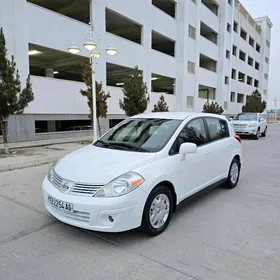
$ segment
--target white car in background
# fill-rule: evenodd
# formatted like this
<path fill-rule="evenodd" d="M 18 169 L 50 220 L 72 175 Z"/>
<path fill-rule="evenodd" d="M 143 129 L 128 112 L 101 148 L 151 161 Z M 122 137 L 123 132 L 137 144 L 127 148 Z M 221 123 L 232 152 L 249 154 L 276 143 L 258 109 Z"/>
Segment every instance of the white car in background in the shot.
<path fill-rule="evenodd" d="M 267 133 L 267 121 L 263 114 L 259 113 L 240 113 L 235 116 L 231 121 L 234 128 L 235 133 L 242 136 L 243 135 L 252 136 L 256 139 L 258 140 L 260 136 L 266 137 Z"/>
<path fill-rule="evenodd" d="M 235 188 L 238 182 L 241 168 L 242 154 L 240 137 L 235 134 L 233 128 L 225 117 L 211 114 L 166 112 L 143 114 L 128 118 L 114 127 L 95 142 L 66 156 L 54 164 L 45 178 L 42 187 L 45 206 L 52 215 L 61 221 L 74 226 L 91 230 L 110 232 L 119 232 L 141 227 L 147 234 L 154 236 L 163 232 L 167 227 L 172 216 L 180 202 L 207 187 L 223 184 L 230 189 Z"/>

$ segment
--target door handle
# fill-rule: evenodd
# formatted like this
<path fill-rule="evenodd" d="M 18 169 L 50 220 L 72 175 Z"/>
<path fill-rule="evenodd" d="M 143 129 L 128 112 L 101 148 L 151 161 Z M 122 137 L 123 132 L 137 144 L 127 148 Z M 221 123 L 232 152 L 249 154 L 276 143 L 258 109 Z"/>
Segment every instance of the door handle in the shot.
<path fill-rule="evenodd" d="M 229 146 L 227 147 L 231 147 L 232 145 L 232 143 L 231 143 L 227 145 Z"/>
<path fill-rule="evenodd" d="M 204 153 L 207 155 L 212 154 L 212 151 L 210 150 L 208 150 Z"/>

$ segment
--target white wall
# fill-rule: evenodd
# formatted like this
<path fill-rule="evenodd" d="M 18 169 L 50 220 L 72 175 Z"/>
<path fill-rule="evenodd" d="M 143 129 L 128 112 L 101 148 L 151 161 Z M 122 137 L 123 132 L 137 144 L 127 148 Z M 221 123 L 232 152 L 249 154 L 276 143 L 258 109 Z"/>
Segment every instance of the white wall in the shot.
<path fill-rule="evenodd" d="M 34 101 L 26 108 L 25 113 L 40 114 L 85 114 L 89 113 L 87 102 L 87 98 L 82 96 L 79 91 L 81 89 L 85 89 L 85 84 L 80 82 L 68 81 L 51 78 L 32 76 L 31 77 L 32 86 L 34 94 Z"/>

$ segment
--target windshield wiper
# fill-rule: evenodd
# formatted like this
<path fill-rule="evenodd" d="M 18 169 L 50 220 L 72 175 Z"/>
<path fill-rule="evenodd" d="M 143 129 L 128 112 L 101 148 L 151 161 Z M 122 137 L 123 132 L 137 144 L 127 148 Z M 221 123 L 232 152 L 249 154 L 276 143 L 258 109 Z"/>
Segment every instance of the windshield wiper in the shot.
<path fill-rule="evenodd" d="M 109 143 L 105 142 L 101 140 L 97 140 L 94 144 L 95 145 L 98 143 L 100 143 L 102 146 L 109 147 Z"/>
<path fill-rule="evenodd" d="M 133 150 L 141 152 L 150 152 L 150 151 L 144 148 L 136 146 L 135 145 L 123 142 L 109 142 L 111 143 L 106 143 L 110 146 L 116 146 L 126 148 L 128 150 Z"/>

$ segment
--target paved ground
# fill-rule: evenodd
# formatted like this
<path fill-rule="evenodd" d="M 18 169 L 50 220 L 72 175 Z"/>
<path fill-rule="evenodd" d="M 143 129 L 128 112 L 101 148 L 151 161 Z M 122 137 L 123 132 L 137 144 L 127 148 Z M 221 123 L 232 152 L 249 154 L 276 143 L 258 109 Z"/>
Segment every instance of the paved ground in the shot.
<path fill-rule="evenodd" d="M 0 279 L 7 280 L 72 279 L 116 280 L 120 279 L 163 280 L 167 279 L 210 280 L 280 280 L 280 274 L 280 185 L 279 181 L 280 163 L 280 150 L 279 145 L 280 125 L 272 125 L 266 138 L 258 140 L 243 140 L 244 160 L 243 172 L 239 186 L 231 191 L 218 188 L 182 208 L 175 216 L 166 232 L 155 238 L 149 238 L 136 231 L 119 234 L 103 234 L 84 231 L 60 223 L 48 215 L 42 204 L 40 184 L 49 167 L 42 166 L 8 172 L 0 173 Z"/>
<path fill-rule="evenodd" d="M 29 167 L 39 166 L 39 165 L 51 163 L 69 153 L 78 149 L 79 149 L 89 143 L 88 141 L 79 141 L 81 142 L 68 143 L 56 144 L 45 146 L 23 148 L 12 150 L 10 154 L 8 155 L 0 153 L 0 172 L 9 171 Z"/>

